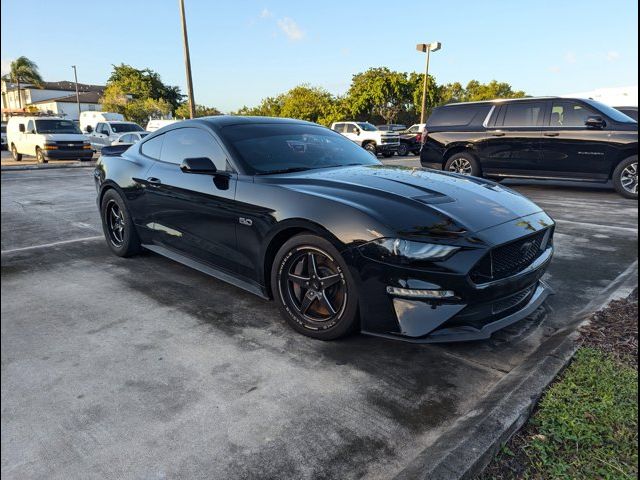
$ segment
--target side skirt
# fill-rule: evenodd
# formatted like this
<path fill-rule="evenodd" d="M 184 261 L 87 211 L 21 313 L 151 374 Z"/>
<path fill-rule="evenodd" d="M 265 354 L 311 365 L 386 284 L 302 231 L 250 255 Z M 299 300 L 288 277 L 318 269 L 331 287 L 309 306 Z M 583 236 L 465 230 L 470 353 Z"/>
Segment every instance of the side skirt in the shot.
<path fill-rule="evenodd" d="M 170 249 L 159 245 L 151 244 L 143 244 L 142 247 L 189 267 L 242 289 L 246 291 L 254 294 L 264 299 L 268 300 L 269 298 L 262 287 L 255 283 L 238 278 L 230 274 Z"/>

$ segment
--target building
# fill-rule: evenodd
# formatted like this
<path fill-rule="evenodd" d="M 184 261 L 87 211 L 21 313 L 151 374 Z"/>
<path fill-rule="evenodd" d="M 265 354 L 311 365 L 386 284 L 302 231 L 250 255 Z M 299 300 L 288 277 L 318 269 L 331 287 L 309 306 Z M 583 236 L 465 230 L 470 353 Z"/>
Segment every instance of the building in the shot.
<path fill-rule="evenodd" d="M 67 81 L 55 82 L 44 82 L 40 88 L 27 84 L 21 84 L 18 92 L 17 84 L 8 82 L 2 81 L 1 97 L 2 101 L 2 115 L 3 121 L 13 113 L 38 111 L 43 113 L 63 116 L 68 119 L 77 120 L 79 116 L 76 100 L 75 83 Z M 100 99 L 104 91 L 104 86 L 85 84 L 78 84 L 81 111 L 91 110 L 96 111 L 101 110 Z"/>

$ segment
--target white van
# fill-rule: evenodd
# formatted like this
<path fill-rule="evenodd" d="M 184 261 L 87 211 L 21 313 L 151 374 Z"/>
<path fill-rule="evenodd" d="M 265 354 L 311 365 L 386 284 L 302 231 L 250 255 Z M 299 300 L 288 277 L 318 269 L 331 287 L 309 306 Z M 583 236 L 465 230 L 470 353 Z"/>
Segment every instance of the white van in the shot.
<path fill-rule="evenodd" d="M 93 152 L 88 138 L 82 134 L 74 122 L 57 117 L 22 116 L 9 118 L 7 125 L 7 143 L 15 161 L 21 161 L 23 155 L 34 155 L 39 163 L 46 163 L 50 160 L 91 160 Z"/>
<path fill-rule="evenodd" d="M 92 128 L 89 130 L 94 130 L 98 122 L 119 121 L 123 121 L 125 120 L 123 115 L 118 113 L 113 112 L 91 111 L 84 111 L 80 113 L 79 120 L 81 132 L 88 132 L 87 126 Z"/>
<path fill-rule="evenodd" d="M 153 132 L 165 126 L 178 122 L 180 120 L 174 119 L 155 119 L 149 121 L 146 127 L 146 131 L 151 132 Z"/>

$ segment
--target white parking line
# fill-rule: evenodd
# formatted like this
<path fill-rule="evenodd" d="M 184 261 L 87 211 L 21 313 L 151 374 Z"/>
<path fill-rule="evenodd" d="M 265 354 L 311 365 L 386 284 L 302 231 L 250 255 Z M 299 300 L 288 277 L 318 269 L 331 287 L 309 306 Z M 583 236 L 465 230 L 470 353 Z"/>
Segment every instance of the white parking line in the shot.
<path fill-rule="evenodd" d="M 95 240 L 104 238 L 104 236 L 101 235 L 97 236 L 93 236 L 61 241 L 38 245 L 18 248 L 13 249 L 3 250 L 0 253 L 4 255 L 6 254 L 25 251 L 52 247 L 79 242 Z"/>

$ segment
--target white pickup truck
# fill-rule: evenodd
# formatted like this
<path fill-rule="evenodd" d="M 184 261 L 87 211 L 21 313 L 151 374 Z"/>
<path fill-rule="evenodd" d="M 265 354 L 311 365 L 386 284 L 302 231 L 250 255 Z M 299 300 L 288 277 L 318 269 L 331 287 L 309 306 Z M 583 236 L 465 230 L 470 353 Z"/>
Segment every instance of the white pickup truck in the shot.
<path fill-rule="evenodd" d="M 367 122 L 344 121 L 342 122 L 336 122 L 331 125 L 331 129 L 343 135 L 361 146 L 374 155 L 381 154 L 385 157 L 391 157 L 398 149 L 400 145 L 400 138 L 397 132 L 382 131 L 373 125 Z"/>
<path fill-rule="evenodd" d="M 100 151 L 102 147 L 111 145 L 116 140 L 125 133 L 140 132 L 144 132 L 144 129 L 136 123 L 124 121 L 104 121 L 96 123 L 95 128 L 87 126 L 86 134 L 90 140 L 92 148 L 96 151 Z"/>

